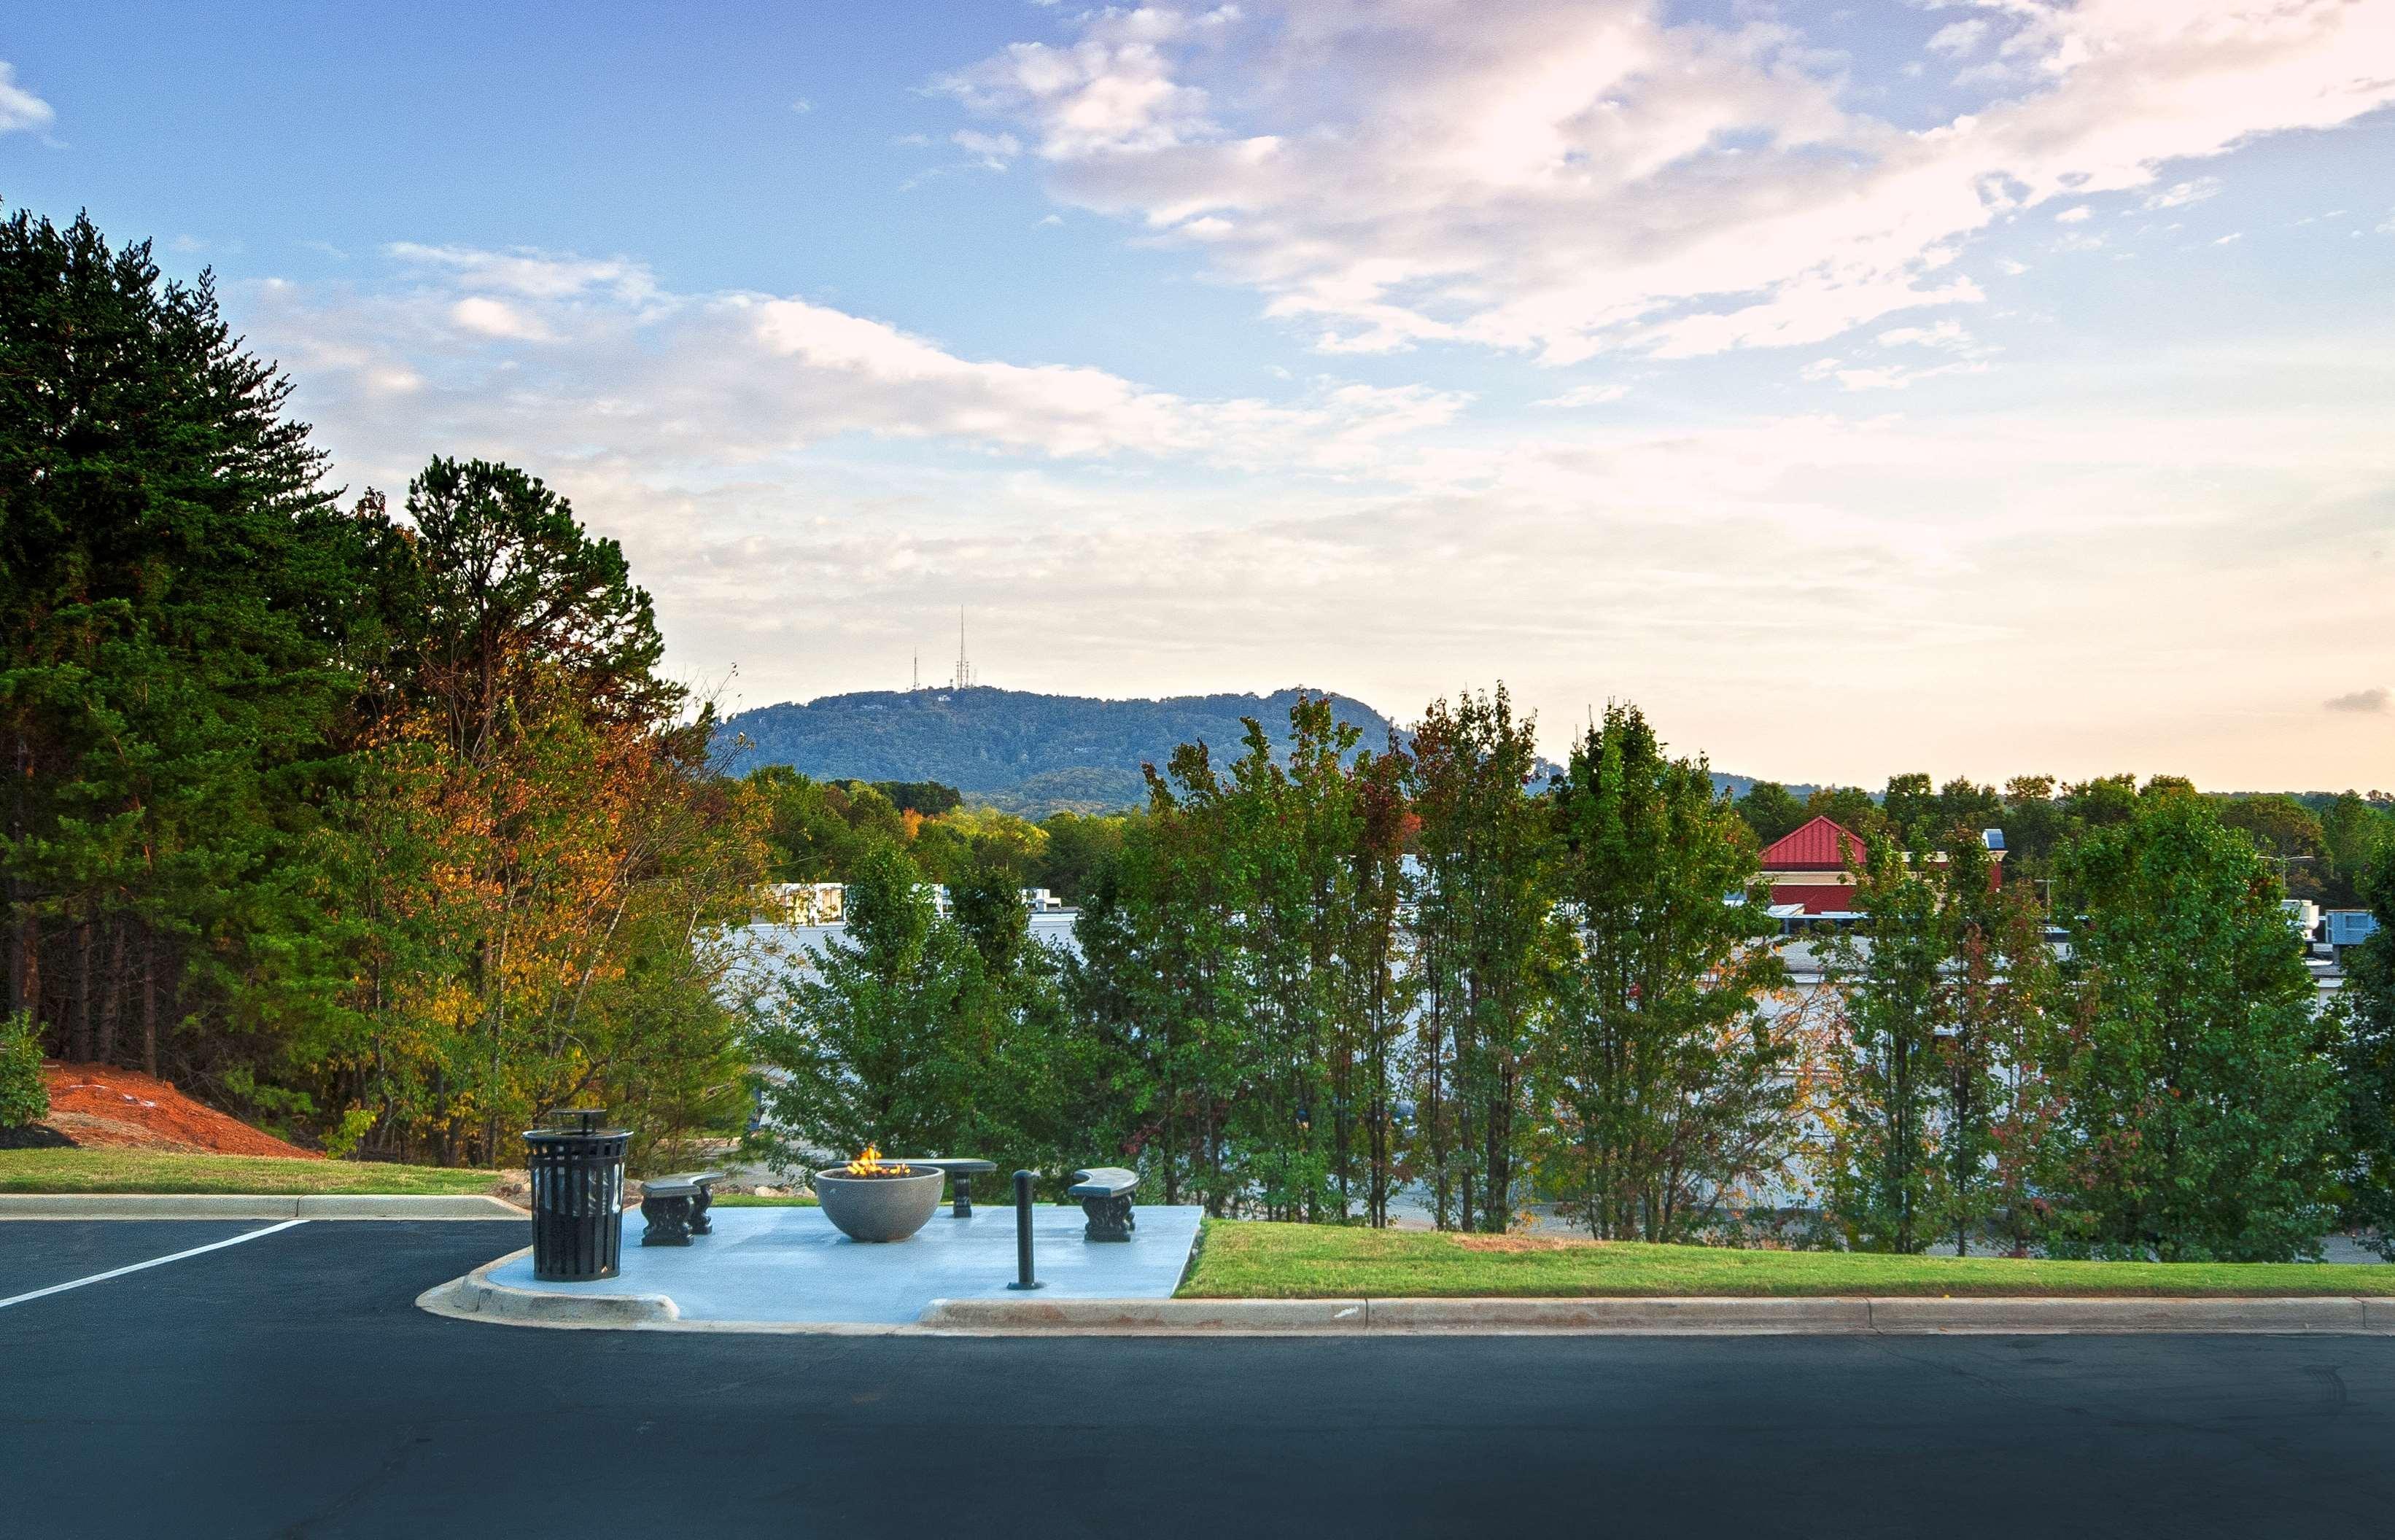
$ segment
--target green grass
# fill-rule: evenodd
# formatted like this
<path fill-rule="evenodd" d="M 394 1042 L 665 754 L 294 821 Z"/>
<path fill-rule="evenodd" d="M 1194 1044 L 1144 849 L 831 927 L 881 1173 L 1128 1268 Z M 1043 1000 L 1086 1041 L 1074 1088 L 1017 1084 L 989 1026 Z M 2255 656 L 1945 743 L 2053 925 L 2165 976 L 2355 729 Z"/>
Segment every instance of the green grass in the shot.
<path fill-rule="evenodd" d="M 1207 1220 L 1198 1257 L 1179 1295 L 1188 1297 L 1617 1296 L 2260 1296 L 2395 1295 L 2395 1266 L 2348 1265 L 2075 1262 L 1751 1250 L 1622 1243 L 1555 1244 L 1542 1241 L 1517 1252 L 1475 1250 L 1456 1235 L 1281 1223 Z"/>
<path fill-rule="evenodd" d="M 819 1206 L 818 1201 L 812 1193 L 788 1196 L 762 1196 L 751 1194 L 721 1194 L 714 1197 L 712 1206 L 720 1207 L 812 1206 Z"/>
<path fill-rule="evenodd" d="M 234 1193 L 262 1195 L 311 1193 L 423 1194 L 470 1194 L 490 1191 L 497 1177 L 492 1171 L 270 1157 L 177 1153 L 126 1149 L 76 1148 L 0 1151 L 0 1193 Z"/>

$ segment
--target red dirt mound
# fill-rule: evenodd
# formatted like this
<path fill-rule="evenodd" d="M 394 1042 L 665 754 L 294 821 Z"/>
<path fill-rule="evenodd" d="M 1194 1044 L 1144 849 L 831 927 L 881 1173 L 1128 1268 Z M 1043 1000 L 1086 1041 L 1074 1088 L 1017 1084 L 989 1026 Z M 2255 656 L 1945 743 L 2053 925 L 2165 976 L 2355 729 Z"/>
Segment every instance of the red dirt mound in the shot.
<path fill-rule="evenodd" d="M 166 1082 L 135 1072 L 106 1065 L 45 1063 L 52 1112 L 46 1122 L 81 1145 L 212 1153 L 322 1159 L 322 1155 L 289 1144 L 184 1096 Z"/>

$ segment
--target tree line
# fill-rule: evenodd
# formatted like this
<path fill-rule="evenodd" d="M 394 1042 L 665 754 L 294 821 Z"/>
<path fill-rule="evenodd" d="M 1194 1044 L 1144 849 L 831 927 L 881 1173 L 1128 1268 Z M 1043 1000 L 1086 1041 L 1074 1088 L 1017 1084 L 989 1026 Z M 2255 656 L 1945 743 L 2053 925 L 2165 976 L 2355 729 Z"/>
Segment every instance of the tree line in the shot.
<path fill-rule="evenodd" d="M 2088 830 L 2124 820 L 2140 789 L 2136 776 L 2118 775 L 2069 783 L 2048 775 L 2017 775 L 2000 788 L 1956 777 L 1938 786 L 1926 773 L 1893 775 L 1876 796 L 1858 787 L 1818 787 L 1800 799 L 1780 783 L 1757 782 L 1734 805 L 1759 840 L 1768 845 L 1816 816 L 1827 816 L 1850 829 L 1918 843 L 1929 833 L 1962 826 L 2003 829 L 2008 848 L 2007 874 L 2032 880 L 2048 880 L 2060 849 Z M 2206 794 L 2222 823 L 2242 832 L 2280 875 L 2289 896 L 2332 907 L 2362 906 L 2371 870 L 2382 848 L 2395 838 L 2395 796 L 2349 790 L 2335 794 Z"/>
<path fill-rule="evenodd" d="M 900 842 L 876 842 L 848 896 L 849 937 L 762 1005 L 769 1106 L 786 1160 L 893 1131 L 913 1147 L 975 1145 L 1053 1172 L 1103 1158 L 1135 1161 L 1157 1200 L 1286 1220 L 1386 1224 L 1398 1193 L 1416 1192 L 1441 1226 L 1500 1231 L 1542 1202 L 1599 1237 L 1921 1249 L 1934 1243 L 2061 1256 L 2269 1259 L 2305 1256 L 2339 1223 L 2388 1231 L 2391 1068 L 2386 937 L 2363 949 L 2346 996 L 2324 1007 L 2283 907 L 2278 868 L 2213 800 L 2168 776 L 2076 792 L 2041 882 L 1996 880 L 1980 807 L 1913 821 L 1858 816 L 1856 924 L 1802 939 L 1819 981 L 1800 988 L 1761 883 L 1758 835 L 1699 758 L 1674 757 L 1634 705 L 1611 705 L 1546 775 L 1503 689 L 1431 704 L 1409 738 L 1367 748 L 1317 700 L 1294 707 L 1284 755 L 1259 724 L 1229 764 L 1191 744 L 1149 773 L 1149 801 L 1082 890 L 1075 955 L 1028 943 L 1008 876 L 994 867 L 951 890 L 945 917 Z M 2395 851 L 2382 847 L 2364 881 L 2382 909 L 2395 895 Z"/>
<path fill-rule="evenodd" d="M 51 1055 L 144 1068 L 338 1153 L 486 1163 L 511 1159 L 525 1121 L 562 1103 L 610 1102 L 656 1139 L 722 1122 L 745 1103 L 738 1018 L 723 1002 L 725 925 L 743 917 L 766 853 L 752 796 L 708 770 L 708 715 L 664 676 L 653 610 L 615 542 L 592 537 L 541 481 L 508 466 L 435 457 L 393 510 L 373 491 L 344 503 L 307 428 L 289 415 L 290 382 L 230 335 L 209 282 L 164 282 L 145 243 L 114 248 L 85 217 L 63 229 L 20 212 L 0 225 L 0 704 L 12 776 L 1 855 L 7 1007 Z"/>

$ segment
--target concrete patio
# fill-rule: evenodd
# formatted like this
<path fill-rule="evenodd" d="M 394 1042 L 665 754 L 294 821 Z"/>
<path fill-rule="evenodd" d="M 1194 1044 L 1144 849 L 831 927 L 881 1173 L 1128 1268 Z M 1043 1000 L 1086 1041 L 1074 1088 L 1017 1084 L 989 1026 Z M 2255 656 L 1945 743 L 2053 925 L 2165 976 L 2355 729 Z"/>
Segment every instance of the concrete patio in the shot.
<path fill-rule="evenodd" d="M 592 1301 L 665 1295 L 684 1322 L 902 1324 L 916 1322 L 932 1300 L 1025 1296 L 1007 1289 L 1015 1277 L 1015 1216 L 1012 1207 L 985 1207 L 959 1220 L 944 1208 L 909 1241 L 885 1244 L 860 1244 L 840 1234 L 816 1207 L 715 1207 L 714 1234 L 695 1238 L 688 1247 L 643 1247 L 639 1212 L 627 1213 L 621 1270 L 615 1279 L 589 1283 L 536 1282 L 529 1252 L 491 1270 L 488 1282 L 504 1288 Z M 1049 1204 L 1033 1208 L 1038 1276 L 1046 1286 L 1030 1297 L 1045 1299 L 1164 1299 L 1172 1296 L 1190 1257 L 1203 1210 L 1194 1205 L 1137 1207 L 1135 1238 L 1128 1244 L 1091 1244 L 1082 1239 L 1085 1217 L 1080 1208 Z"/>

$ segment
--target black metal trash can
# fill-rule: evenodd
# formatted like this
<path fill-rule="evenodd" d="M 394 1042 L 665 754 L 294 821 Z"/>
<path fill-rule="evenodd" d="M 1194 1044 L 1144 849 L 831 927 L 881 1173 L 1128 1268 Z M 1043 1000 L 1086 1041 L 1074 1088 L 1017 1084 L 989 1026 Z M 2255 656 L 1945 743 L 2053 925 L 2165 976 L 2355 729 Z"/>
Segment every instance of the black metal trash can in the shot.
<path fill-rule="evenodd" d="M 562 1126 L 526 1131 L 533 1217 L 535 1274 L 543 1282 L 602 1279 L 617 1276 L 620 1264 L 625 1161 L 629 1130 L 601 1127 L 603 1110 L 575 1110 L 555 1114 Z"/>

